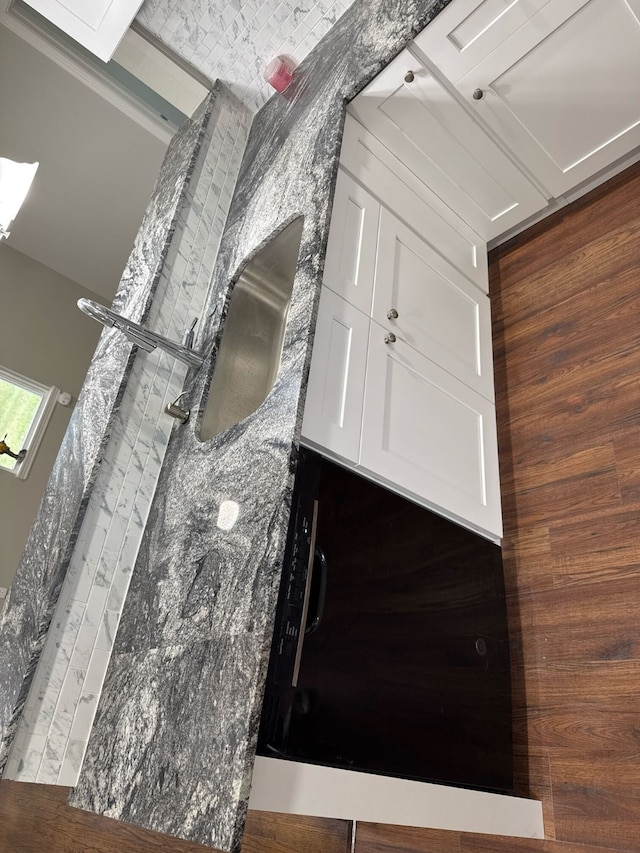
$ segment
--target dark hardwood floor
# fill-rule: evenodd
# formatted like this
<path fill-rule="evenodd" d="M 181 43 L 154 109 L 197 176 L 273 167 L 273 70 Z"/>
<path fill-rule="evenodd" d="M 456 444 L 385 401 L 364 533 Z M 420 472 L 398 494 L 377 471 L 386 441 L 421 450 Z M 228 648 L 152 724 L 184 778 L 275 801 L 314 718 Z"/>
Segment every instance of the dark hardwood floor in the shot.
<path fill-rule="evenodd" d="M 497 400 L 505 524 L 503 547 L 512 638 L 518 792 L 543 799 L 546 839 L 538 841 L 358 824 L 355 853 L 638 853 L 640 849 L 640 164 L 495 252 L 491 260 L 491 288 L 495 335 Z M 10 853 L 134 852 L 192 853 L 204 849 L 66 808 L 64 790 L 2 782 L 0 786 L 0 851 Z M 252 814 L 248 826 L 243 853 L 346 853 L 350 848 L 348 823 Z"/>
<path fill-rule="evenodd" d="M 14 782 L 3 780 L 0 784 L 0 853 L 211 853 L 212 848 L 180 840 L 131 825 L 69 807 L 66 802 L 70 788 Z M 252 812 L 248 816 L 241 853 L 345 853 L 350 849 L 351 823 L 345 821 Z"/>
<path fill-rule="evenodd" d="M 587 853 L 640 850 L 640 168 L 636 166 L 493 253 L 490 262 L 500 457 L 505 530 L 503 550 L 512 640 L 518 792 L 540 798 L 544 805 L 546 841 L 531 841 L 358 824 L 356 853 Z"/>

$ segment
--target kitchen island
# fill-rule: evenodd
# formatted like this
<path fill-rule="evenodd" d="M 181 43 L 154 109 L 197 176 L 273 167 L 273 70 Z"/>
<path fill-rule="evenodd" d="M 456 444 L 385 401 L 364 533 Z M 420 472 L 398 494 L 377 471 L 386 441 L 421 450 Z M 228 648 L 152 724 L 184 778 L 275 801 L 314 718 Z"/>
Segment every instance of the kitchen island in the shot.
<path fill-rule="evenodd" d="M 356 2 L 298 69 L 289 91 L 271 99 L 255 117 L 222 242 L 209 298 L 208 324 L 199 337 L 202 342 L 215 341 L 225 321 L 230 285 L 250 258 L 296 216 L 304 217 L 301 246 L 285 334 L 282 362 L 272 393 L 254 414 L 207 442 L 199 441 L 199 427 L 214 359 L 186 381 L 182 404 L 193 412 L 188 423 L 174 429 L 136 565 L 79 784 L 69 800 L 73 805 L 227 850 L 239 849 L 247 804 L 290 505 L 295 459 L 346 104 L 443 6 L 445 2 Z M 230 530 L 220 517 L 221 505 L 237 507 L 237 519 Z"/>

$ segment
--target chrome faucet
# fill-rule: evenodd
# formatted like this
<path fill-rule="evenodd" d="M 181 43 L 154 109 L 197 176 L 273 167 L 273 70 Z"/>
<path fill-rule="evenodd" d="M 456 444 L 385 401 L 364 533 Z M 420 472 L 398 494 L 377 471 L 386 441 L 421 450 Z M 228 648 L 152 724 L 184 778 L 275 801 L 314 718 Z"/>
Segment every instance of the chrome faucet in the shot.
<path fill-rule="evenodd" d="M 186 330 L 180 344 L 147 329 L 143 326 L 118 314 L 106 307 L 89 299 L 81 298 L 77 302 L 79 309 L 108 328 L 115 327 L 129 340 L 145 351 L 150 352 L 158 348 L 191 367 L 199 368 L 203 364 L 204 356 L 192 349 L 195 328 L 197 317 L 193 322 L 190 328 Z"/>

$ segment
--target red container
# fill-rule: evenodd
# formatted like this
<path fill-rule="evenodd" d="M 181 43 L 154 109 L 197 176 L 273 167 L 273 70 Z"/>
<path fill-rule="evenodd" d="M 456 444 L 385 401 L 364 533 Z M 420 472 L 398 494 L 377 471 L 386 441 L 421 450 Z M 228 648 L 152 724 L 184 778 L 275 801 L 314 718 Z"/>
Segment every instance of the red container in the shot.
<path fill-rule="evenodd" d="M 285 91 L 291 82 L 296 65 L 295 61 L 285 56 L 278 56 L 271 60 L 265 67 L 263 73 L 264 79 L 277 91 L 281 93 Z"/>

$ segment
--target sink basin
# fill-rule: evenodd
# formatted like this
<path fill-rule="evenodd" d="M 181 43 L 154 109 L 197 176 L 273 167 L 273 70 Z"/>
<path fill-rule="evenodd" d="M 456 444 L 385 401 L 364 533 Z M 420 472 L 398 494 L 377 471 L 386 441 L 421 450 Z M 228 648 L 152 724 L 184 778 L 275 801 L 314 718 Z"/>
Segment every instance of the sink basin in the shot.
<path fill-rule="evenodd" d="M 277 234 L 243 269 L 234 287 L 210 386 L 207 402 L 201 424 L 200 437 L 203 442 L 214 437 L 253 413 L 264 401 L 273 387 L 280 366 L 287 315 L 296 269 L 302 233 L 303 217 L 299 217 Z"/>

